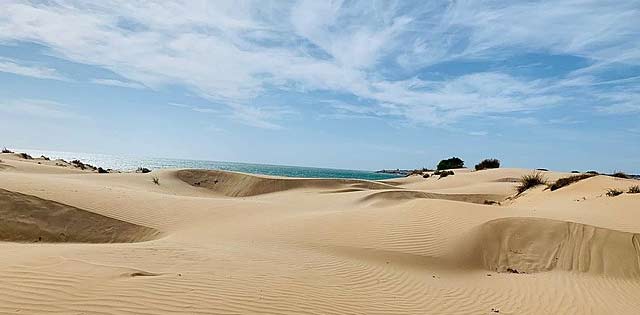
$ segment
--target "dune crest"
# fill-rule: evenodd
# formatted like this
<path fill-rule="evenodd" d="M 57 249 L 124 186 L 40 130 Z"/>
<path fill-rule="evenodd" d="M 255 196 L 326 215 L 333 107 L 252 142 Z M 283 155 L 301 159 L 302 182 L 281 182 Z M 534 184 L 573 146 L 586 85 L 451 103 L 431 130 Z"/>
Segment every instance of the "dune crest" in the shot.
<path fill-rule="evenodd" d="M 176 171 L 176 176 L 181 180 L 193 186 L 206 188 L 229 197 L 245 197 L 305 188 L 328 189 L 396 189 L 398 188 L 388 184 L 373 181 L 349 179 L 329 179 L 270 177 L 225 171 L 211 170 L 202 170 L 188 169 Z"/>
<path fill-rule="evenodd" d="M 466 238 L 468 242 L 462 253 L 467 253 L 466 263 L 482 267 L 496 272 L 531 273 L 554 270 L 576 271 L 615 277 L 640 277 L 640 234 L 624 232 L 577 223 L 540 218 L 510 218 L 498 219 L 487 222 L 470 231 Z"/>
<path fill-rule="evenodd" d="M 504 199 L 502 195 L 490 194 L 474 194 L 452 193 L 435 193 L 412 190 L 391 190 L 389 191 L 375 192 L 363 198 L 361 201 L 366 202 L 374 202 L 393 203 L 401 201 L 406 201 L 416 199 L 437 199 L 472 203 L 483 204 L 489 200 L 495 201 Z"/>
<path fill-rule="evenodd" d="M 122 243 L 146 241 L 160 236 L 157 230 L 112 218 L 52 201 L 43 199 L 37 197 L 0 189 L 0 237 L 0 241 L 21 242 L 50 242 L 54 243 L 61 242 L 84 243 Z"/>

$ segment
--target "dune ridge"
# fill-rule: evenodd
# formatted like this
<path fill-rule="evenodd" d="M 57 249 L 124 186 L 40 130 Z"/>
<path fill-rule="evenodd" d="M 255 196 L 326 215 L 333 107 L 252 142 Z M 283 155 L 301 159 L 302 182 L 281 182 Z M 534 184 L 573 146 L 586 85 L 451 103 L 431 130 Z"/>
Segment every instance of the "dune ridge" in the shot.
<path fill-rule="evenodd" d="M 531 273 L 554 270 L 575 271 L 608 276 L 634 278 L 640 277 L 640 234 L 624 232 L 572 222 L 539 218 L 499 218 L 485 223 L 472 230 L 467 236 L 468 243 L 460 251 L 471 254 L 466 258 L 468 263 L 481 266 L 489 270 L 500 272 Z"/>
<path fill-rule="evenodd" d="M 362 202 L 397 202 L 418 199 L 438 199 L 456 201 L 472 203 L 483 204 L 488 201 L 499 201 L 503 199 L 504 195 L 492 194 L 448 193 L 437 193 L 412 190 L 388 190 L 390 191 L 375 192 L 361 199 Z"/>
<path fill-rule="evenodd" d="M 214 170 L 199 170 L 189 169 L 176 171 L 176 177 L 193 186 L 202 187 L 229 197 L 245 197 L 305 188 L 328 189 L 391 189 L 396 187 L 385 183 L 365 180 L 345 179 L 313 179 L 277 177 L 272 177 Z"/>
<path fill-rule="evenodd" d="M 160 233 L 154 229 L 107 217 L 60 203 L 32 196 L 0 189 L 0 237 L 0 241 L 23 242 L 61 242 L 84 243 L 122 243 L 146 241 L 158 237 Z"/>

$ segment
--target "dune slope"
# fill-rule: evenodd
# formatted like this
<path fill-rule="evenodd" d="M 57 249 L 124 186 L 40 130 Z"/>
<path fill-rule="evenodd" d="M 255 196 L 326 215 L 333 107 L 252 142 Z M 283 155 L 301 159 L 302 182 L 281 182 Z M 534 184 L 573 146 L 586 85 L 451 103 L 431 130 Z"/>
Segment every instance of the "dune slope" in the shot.
<path fill-rule="evenodd" d="M 27 242 L 71 242 L 94 243 L 113 243 L 136 242 L 153 239 L 158 236 L 159 232 L 153 229 L 100 215 L 63 204 L 27 195 L 0 189 L 0 241 Z"/>

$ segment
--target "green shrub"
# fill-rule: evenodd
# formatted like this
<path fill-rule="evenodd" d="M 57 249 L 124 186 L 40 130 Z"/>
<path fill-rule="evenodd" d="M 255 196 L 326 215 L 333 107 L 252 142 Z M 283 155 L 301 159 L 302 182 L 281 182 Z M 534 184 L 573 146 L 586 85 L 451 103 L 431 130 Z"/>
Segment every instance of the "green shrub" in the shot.
<path fill-rule="evenodd" d="M 446 171 L 441 171 L 439 174 L 440 177 L 438 178 L 443 178 L 451 175 L 455 175 L 453 171 L 449 170 L 444 170 Z"/>
<path fill-rule="evenodd" d="M 497 159 L 486 159 L 475 165 L 475 170 L 482 170 L 486 169 L 499 168 L 500 166 L 500 161 Z"/>
<path fill-rule="evenodd" d="M 422 177 L 424 178 L 428 178 L 431 176 L 429 174 L 425 173 L 425 175 L 424 173 Z"/>
<path fill-rule="evenodd" d="M 439 170 L 462 168 L 464 167 L 464 161 L 457 157 L 453 157 L 445 160 L 442 160 L 438 163 L 437 168 Z"/>
<path fill-rule="evenodd" d="M 606 195 L 610 197 L 614 197 L 622 194 L 623 192 L 622 190 L 616 189 L 608 189 L 606 193 Z"/>
<path fill-rule="evenodd" d="M 596 171 L 593 170 L 585 172 L 588 174 L 598 175 L 600 174 Z"/>
<path fill-rule="evenodd" d="M 516 188 L 516 189 L 519 195 L 520 194 L 529 189 L 540 185 L 545 185 L 547 181 L 545 177 L 541 174 L 541 173 L 537 172 L 532 174 L 527 175 L 523 175 L 520 180 L 520 184 Z"/>
<path fill-rule="evenodd" d="M 580 171 L 574 170 L 572 171 L 571 172 L 571 173 L 578 174 L 580 173 Z"/>
<path fill-rule="evenodd" d="M 582 174 L 578 175 L 575 175 L 558 179 L 556 182 L 549 186 L 550 190 L 553 191 L 558 189 L 569 185 L 584 179 L 589 178 L 594 176 L 596 175 L 590 174 Z"/>
<path fill-rule="evenodd" d="M 622 172 L 616 172 L 611 175 L 612 177 L 628 179 L 630 178 L 626 173 Z"/>
<path fill-rule="evenodd" d="M 635 194 L 640 193 L 640 186 L 638 185 L 633 185 L 635 186 L 630 186 L 628 190 L 628 193 L 633 194 Z"/>
<path fill-rule="evenodd" d="M 10 150 L 5 147 L 4 146 L 1 152 L 2 153 L 14 153 L 14 152 Z"/>

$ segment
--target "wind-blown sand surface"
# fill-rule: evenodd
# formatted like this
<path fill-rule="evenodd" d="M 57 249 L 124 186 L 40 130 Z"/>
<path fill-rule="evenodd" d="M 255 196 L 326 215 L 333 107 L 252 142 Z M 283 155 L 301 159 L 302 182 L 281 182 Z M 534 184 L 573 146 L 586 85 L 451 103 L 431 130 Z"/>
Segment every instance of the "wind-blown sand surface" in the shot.
<path fill-rule="evenodd" d="M 539 186 L 513 199 L 515 180 L 531 170 L 501 169 L 478 171 L 456 170 L 456 175 L 440 179 L 413 177 L 378 182 L 353 180 L 279 178 L 218 171 L 165 170 L 144 174 L 95 174 L 36 160 L 24 160 L 10 154 L 0 154 L 0 293 L 0 314 L 470 314 L 640 314 L 640 231 L 640 193 L 606 197 L 606 188 L 625 189 L 640 182 L 598 175 L 552 192 Z M 545 172 L 550 181 L 569 174 Z M 483 205 L 485 200 L 499 201 L 502 205 Z M 160 186 L 152 183 L 151 176 L 159 176 Z"/>

